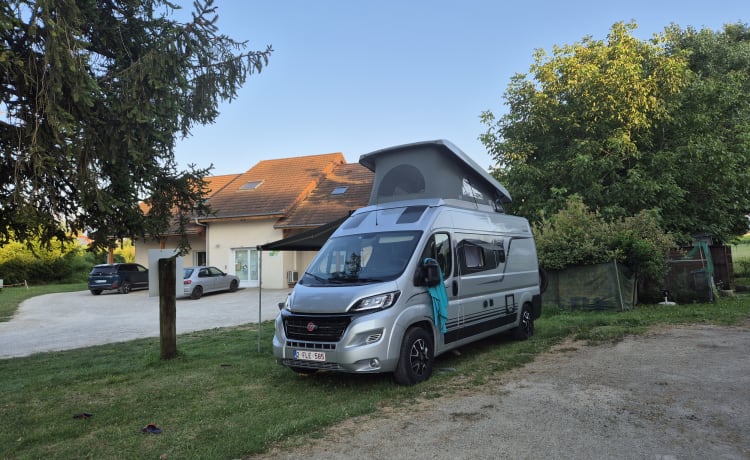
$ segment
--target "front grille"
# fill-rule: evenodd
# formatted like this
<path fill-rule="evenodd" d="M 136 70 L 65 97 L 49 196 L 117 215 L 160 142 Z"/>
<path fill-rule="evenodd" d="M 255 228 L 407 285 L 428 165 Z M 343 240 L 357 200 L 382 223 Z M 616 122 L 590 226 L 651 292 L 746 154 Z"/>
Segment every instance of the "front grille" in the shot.
<path fill-rule="evenodd" d="M 351 321 L 351 316 L 345 315 L 289 315 L 284 318 L 284 327 L 287 338 L 295 340 L 300 340 L 316 342 L 335 342 L 339 341 Z"/>
<path fill-rule="evenodd" d="M 304 361 L 291 359 L 285 359 L 281 361 L 286 366 L 299 368 L 314 369 L 337 371 L 343 369 L 340 365 L 336 363 L 326 362 Z"/>
<path fill-rule="evenodd" d="M 311 342 L 295 341 L 287 340 L 286 345 L 287 347 L 291 347 L 297 349 L 319 350 L 323 350 L 332 351 L 336 349 L 336 343 L 321 343 Z"/>

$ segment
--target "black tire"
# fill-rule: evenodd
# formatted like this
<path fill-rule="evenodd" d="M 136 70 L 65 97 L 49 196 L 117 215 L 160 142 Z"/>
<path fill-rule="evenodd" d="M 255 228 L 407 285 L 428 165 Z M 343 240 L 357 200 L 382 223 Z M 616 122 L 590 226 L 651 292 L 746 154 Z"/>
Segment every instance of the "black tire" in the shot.
<path fill-rule="evenodd" d="M 238 287 L 238 281 L 236 280 L 232 280 L 230 284 L 229 289 L 230 292 L 234 292 L 237 291 Z"/>
<path fill-rule="evenodd" d="M 94 295 L 100 295 L 102 292 L 102 290 L 98 289 L 92 289 L 90 292 Z"/>
<path fill-rule="evenodd" d="M 431 376 L 434 358 L 433 339 L 431 335 L 423 327 L 411 327 L 406 333 L 402 341 L 399 360 L 394 375 L 394 379 L 397 384 L 406 386 L 416 384 L 425 381 Z"/>
<path fill-rule="evenodd" d="M 533 336 L 534 330 L 534 322 L 532 310 L 530 304 L 526 303 L 523 307 L 520 314 L 520 321 L 518 326 L 513 331 L 513 337 L 517 340 L 526 340 Z"/>
<path fill-rule="evenodd" d="M 120 288 L 120 292 L 123 294 L 128 294 L 131 290 L 131 285 L 128 281 L 124 281 L 126 282 L 123 282 Z"/>
<path fill-rule="evenodd" d="M 201 298 L 203 294 L 203 290 L 201 286 L 195 286 L 190 295 L 191 299 L 196 300 Z"/>

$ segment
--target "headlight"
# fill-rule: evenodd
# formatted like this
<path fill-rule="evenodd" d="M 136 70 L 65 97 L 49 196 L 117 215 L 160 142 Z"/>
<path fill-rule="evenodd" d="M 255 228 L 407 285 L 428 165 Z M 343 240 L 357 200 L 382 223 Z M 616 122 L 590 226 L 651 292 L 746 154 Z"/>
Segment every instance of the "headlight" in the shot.
<path fill-rule="evenodd" d="M 288 294 L 284 302 L 280 302 L 278 305 L 280 311 L 281 310 L 291 311 L 291 298 L 290 300 L 291 294 Z"/>
<path fill-rule="evenodd" d="M 364 298 L 355 303 L 353 307 L 349 310 L 352 312 L 356 312 L 378 310 L 386 309 L 392 306 L 397 300 L 400 294 L 400 290 Z"/>

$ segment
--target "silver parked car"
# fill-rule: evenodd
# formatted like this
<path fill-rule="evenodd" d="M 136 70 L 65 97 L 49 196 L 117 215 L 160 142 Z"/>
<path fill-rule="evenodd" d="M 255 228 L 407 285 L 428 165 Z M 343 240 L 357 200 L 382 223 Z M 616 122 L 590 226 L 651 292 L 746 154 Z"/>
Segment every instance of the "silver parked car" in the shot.
<path fill-rule="evenodd" d="M 193 299 L 199 299 L 205 293 L 229 290 L 228 291 L 233 292 L 237 290 L 239 286 L 239 277 L 228 274 L 213 266 L 184 267 L 183 290 L 185 296 L 189 296 Z"/>

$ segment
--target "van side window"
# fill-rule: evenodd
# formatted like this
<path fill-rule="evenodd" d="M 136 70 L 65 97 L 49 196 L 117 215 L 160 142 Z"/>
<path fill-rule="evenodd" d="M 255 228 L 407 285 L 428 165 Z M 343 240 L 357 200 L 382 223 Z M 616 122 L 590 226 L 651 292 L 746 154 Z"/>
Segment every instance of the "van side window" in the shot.
<path fill-rule="evenodd" d="M 452 255 L 450 237 L 447 233 L 436 233 L 430 237 L 424 250 L 420 260 L 424 260 L 426 258 L 431 258 L 437 261 L 445 279 L 451 276 L 452 266 Z"/>
<path fill-rule="evenodd" d="M 468 244 L 464 246 L 464 258 L 466 267 L 470 269 L 483 269 L 485 266 L 484 255 L 481 247 Z"/>
<path fill-rule="evenodd" d="M 478 240 L 463 240 L 458 244 L 457 249 L 461 272 L 467 274 L 488 270 L 492 270 L 504 263 L 506 258 L 502 240 L 489 242 Z"/>

